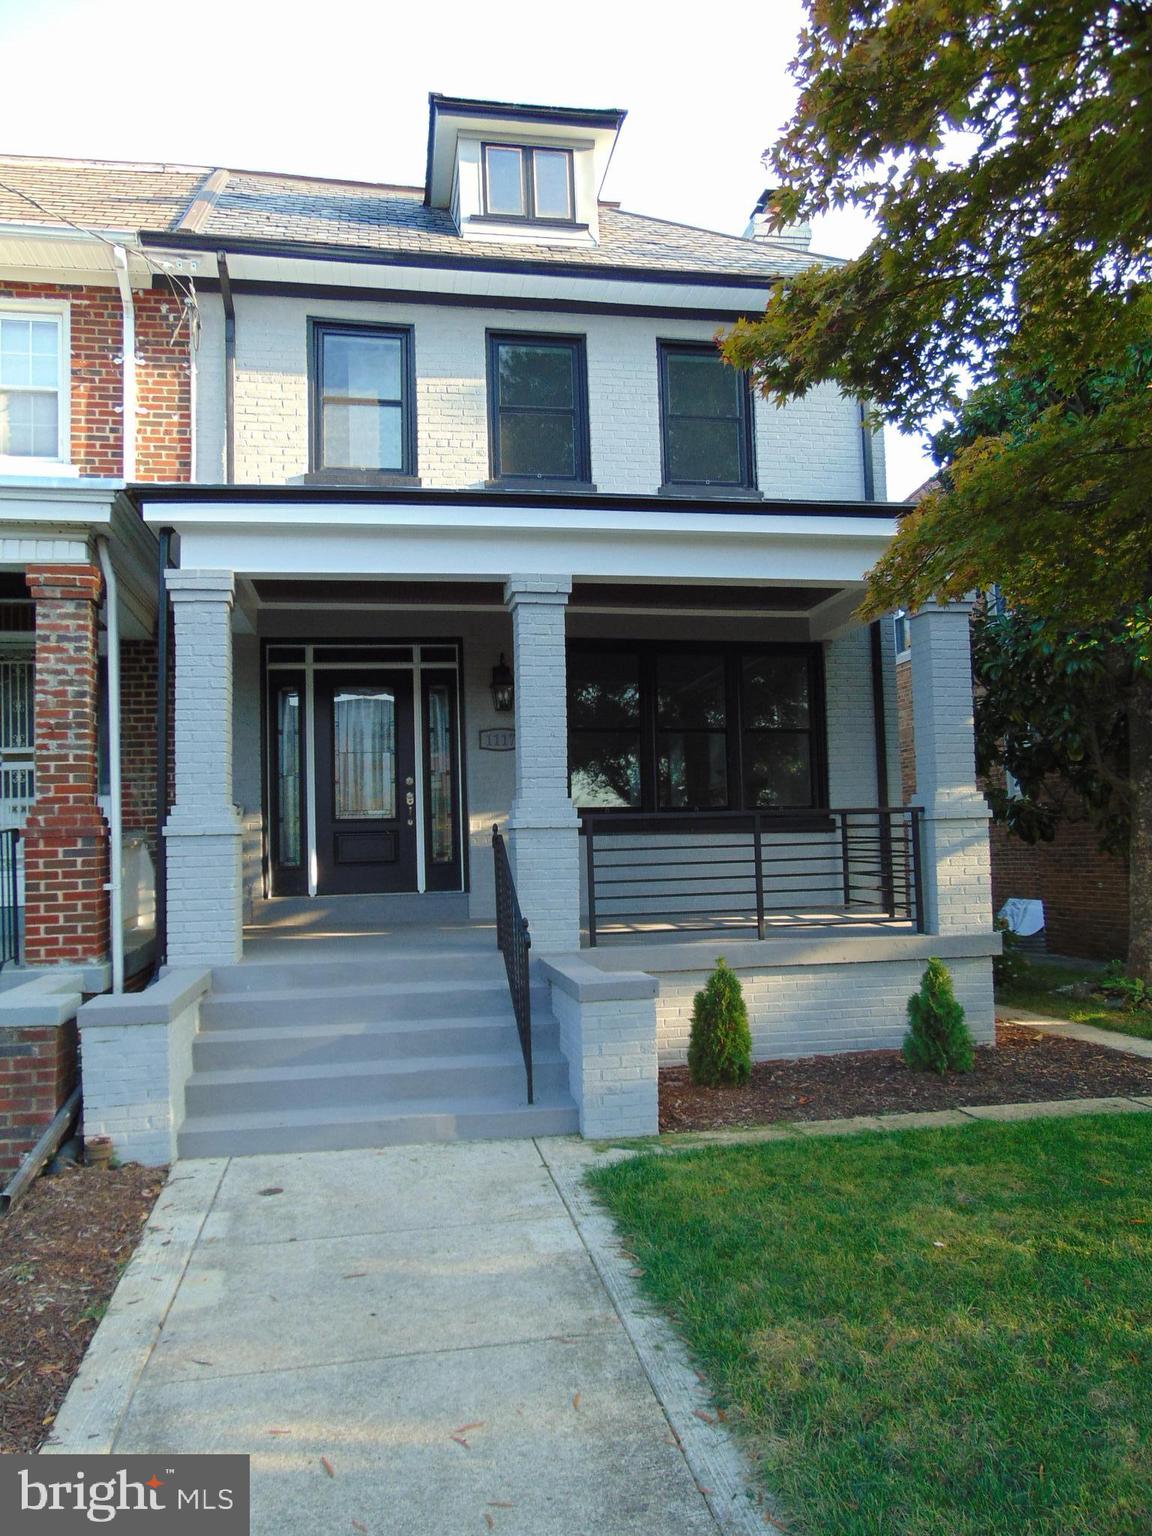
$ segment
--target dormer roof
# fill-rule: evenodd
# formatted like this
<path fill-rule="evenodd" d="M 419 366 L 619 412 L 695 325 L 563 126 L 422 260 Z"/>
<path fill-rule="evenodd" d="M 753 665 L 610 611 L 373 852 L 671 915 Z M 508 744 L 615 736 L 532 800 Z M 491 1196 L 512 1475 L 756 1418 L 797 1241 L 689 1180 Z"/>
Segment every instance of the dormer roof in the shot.
<path fill-rule="evenodd" d="M 575 136 L 590 143 L 595 160 L 597 188 L 602 184 L 626 111 L 614 108 L 599 109 L 558 107 L 498 102 L 490 100 L 449 96 L 434 92 L 429 94 L 429 128 L 424 202 L 431 207 L 446 208 L 450 206 L 457 153 L 457 141 L 460 133 L 530 144 L 570 143 Z"/>

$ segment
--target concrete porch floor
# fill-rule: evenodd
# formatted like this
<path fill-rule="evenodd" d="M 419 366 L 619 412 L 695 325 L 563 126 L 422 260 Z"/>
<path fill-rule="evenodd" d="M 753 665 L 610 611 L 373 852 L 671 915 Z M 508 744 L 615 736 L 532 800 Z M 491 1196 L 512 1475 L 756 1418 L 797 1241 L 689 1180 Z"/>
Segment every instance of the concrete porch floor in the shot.
<path fill-rule="evenodd" d="M 466 893 L 426 893 L 422 894 L 278 898 L 256 902 L 251 921 L 244 926 L 244 961 L 267 962 L 292 958 L 385 960 L 400 953 L 409 956 L 474 950 L 487 952 L 496 950 L 496 923 L 470 921 Z"/>

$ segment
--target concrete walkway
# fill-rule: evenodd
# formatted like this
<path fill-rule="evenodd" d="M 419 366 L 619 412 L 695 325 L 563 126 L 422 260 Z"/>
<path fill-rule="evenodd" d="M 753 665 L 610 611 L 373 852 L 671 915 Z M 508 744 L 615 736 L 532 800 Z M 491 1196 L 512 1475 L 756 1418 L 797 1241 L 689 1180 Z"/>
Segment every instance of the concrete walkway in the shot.
<path fill-rule="evenodd" d="M 1119 1052 L 1145 1058 L 1152 1058 L 1152 1040 L 1090 1025 L 1078 1023 L 1038 1013 L 1002 1005 L 997 1008 L 997 1021 L 1021 1024 L 1034 1029 L 1039 1033 L 1100 1045 Z"/>
<path fill-rule="evenodd" d="M 537 1142 L 513 1141 L 179 1162 L 55 1427 L 47 1452 L 243 1452 L 252 1455 L 253 1532 L 442 1536 L 493 1531 L 514 1536 L 714 1536 L 720 1528 L 697 1481 L 560 1188 Z M 574 1142 L 566 1153 L 570 1185 L 587 1153 Z"/>

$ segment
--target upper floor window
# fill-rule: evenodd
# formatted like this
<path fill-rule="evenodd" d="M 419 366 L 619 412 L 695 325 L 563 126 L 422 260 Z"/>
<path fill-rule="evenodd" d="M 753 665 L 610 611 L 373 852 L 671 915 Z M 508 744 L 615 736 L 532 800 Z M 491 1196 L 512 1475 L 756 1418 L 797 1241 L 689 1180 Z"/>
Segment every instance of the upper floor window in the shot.
<path fill-rule="evenodd" d="M 411 334 L 409 329 L 313 323 L 313 470 L 366 470 L 414 476 L 416 460 Z"/>
<path fill-rule="evenodd" d="M 586 370 L 583 338 L 489 334 L 489 396 L 491 468 L 493 480 L 508 482 L 567 482 L 574 486 L 586 484 L 590 478 Z"/>
<path fill-rule="evenodd" d="M 664 486 L 677 489 L 712 488 L 753 489 L 755 484 L 752 452 L 751 403 L 745 375 L 728 366 L 712 344 L 661 343 L 659 348 Z"/>
<path fill-rule="evenodd" d="M 69 459 L 67 370 L 65 350 L 66 322 L 64 314 L 32 308 L 0 311 L 0 458 L 65 462 Z"/>
<path fill-rule="evenodd" d="M 487 144 L 483 147 L 484 213 L 490 217 L 572 222 L 575 218 L 573 192 L 573 159 L 570 150 Z"/>

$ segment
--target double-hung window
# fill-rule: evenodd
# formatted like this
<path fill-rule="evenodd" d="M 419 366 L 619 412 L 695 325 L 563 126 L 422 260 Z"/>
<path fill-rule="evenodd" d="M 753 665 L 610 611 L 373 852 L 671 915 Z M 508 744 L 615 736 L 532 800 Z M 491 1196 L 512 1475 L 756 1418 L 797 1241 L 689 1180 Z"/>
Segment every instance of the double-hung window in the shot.
<path fill-rule="evenodd" d="M 483 151 L 484 214 L 491 218 L 570 223 L 574 221 L 573 173 L 572 151 L 564 149 L 493 144 L 484 144 Z"/>
<path fill-rule="evenodd" d="M 413 363 L 410 329 L 346 325 L 313 322 L 313 471 L 372 471 L 412 477 L 416 472 Z"/>
<path fill-rule="evenodd" d="M 746 375 L 727 365 L 713 344 L 663 342 L 659 349 L 664 489 L 688 492 L 709 490 L 750 491 L 754 489 L 751 403 Z"/>
<path fill-rule="evenodd" d="M 67 463 L 70 458 L 66 313 L 29 306 L 25 308 L 0 308 L 0 459 Z"/>
<path fill-rule="evenodd" d="M 583 338 L 502 334 L 489 334 L 489 431 L 492 480 L 507 484 L 554 483 L 573 487 L 587 485 L 590 479 L 586 368 Z"/>

